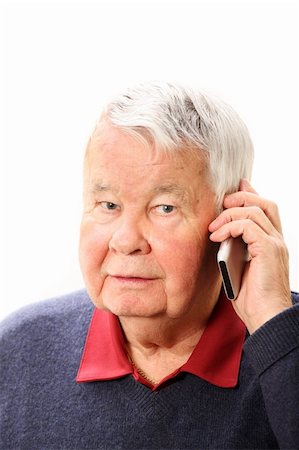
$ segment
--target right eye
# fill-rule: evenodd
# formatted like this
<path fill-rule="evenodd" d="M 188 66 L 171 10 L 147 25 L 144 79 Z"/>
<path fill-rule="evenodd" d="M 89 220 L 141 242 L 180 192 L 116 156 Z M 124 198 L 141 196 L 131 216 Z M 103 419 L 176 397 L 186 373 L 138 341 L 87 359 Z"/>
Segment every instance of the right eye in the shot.
<path fill-rule="evenodd" d="M 112 202 L 105 201 L 101 201 L 100 203 L 99 201 L 99 204 L 102 208 L 106 210 L 111 211 L 118 209 L 119 207 L 118 205 Z"/>

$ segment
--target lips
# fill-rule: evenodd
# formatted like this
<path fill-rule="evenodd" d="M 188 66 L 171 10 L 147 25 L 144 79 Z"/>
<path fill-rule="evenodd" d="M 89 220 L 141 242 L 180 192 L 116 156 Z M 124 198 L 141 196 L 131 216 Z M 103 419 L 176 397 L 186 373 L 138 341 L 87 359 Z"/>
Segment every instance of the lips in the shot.
<path fill-rule="evenodd" d="M 134 274 L 127 275 L 120 274 L 116 274 L 114 275 L 110 275 L 110 277 L 115 278 L 121 281 L 121 280 L 126 281 L 149 281 L 155 279 L 154 277 L 144 276 L 142 276 Z"/>
<path fill-rule="evenodd" d="M 108 278 L 114 283 L 124 286 L 130 286 L 134 287 L 143 286 L 150 284 L 155 280 L 158 278 L 151 275 L 138 273 L 134 272 L 136 273 L 115 273 L 109 274 L 108 272 Z"/>

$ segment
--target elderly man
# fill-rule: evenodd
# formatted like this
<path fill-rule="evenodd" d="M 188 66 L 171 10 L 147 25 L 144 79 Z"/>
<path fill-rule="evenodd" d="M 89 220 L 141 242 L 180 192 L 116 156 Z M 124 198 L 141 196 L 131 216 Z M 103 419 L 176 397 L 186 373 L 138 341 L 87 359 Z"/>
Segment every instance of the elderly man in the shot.
<path fill-rule="evenodd" d="M 25 308 L 2 323 L 1 356 L 1 449 L 254 449 L 299 448 L 299 307 L 295 294 L 291 297 L 288 278 L 288 259 L 276 206 L 256 193 L 249 183 L 253 154 L 251 142 L 245 125 L 230 107 L 199 92 L 168 83 L 148 83 L 127 91 L 107 106 L 88 144 L 84 168 L 84 206 L 80 243 L 80 262 L 87 290 Z M 230 237 L 241 237 L 247 245 L 249 259 L 244 270 L 240 291 L 236 300 L 231 303 L 224 295 L 216 259 L 219 244 Z"/>

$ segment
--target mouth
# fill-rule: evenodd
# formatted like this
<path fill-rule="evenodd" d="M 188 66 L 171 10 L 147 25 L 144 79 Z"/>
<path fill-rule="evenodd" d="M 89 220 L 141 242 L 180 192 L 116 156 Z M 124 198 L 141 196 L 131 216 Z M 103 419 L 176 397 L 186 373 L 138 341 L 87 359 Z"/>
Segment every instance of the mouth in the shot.
<path fill-rule="evenodd" d="M 109 275 L 110 278 L 121 283 L 133 283 L 137 284 L 148 283 L 155 280 L 156 279 L 152 277 L 148 277 L 133 275 L 125 275 L 117 274 L 115 275 Z"/>

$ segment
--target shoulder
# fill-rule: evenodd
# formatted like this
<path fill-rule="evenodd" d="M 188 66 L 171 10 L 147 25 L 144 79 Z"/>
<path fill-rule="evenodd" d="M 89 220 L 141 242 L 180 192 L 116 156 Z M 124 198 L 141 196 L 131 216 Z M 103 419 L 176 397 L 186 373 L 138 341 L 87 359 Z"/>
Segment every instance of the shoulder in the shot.
<path fill-rule="evenodd" d="M 250 336 L 246 340 L 244 347 L 244 351 L 249 356 L 252 363 L 259 375 L 275 363 L 279 361 L 283 364 L 283 358 L 294 361 L 298 361 L 299 313 L 299 294 L 292 291 L 292 300 L 293 306 L 278 314 L 262 326 Z"/>
<path fill-rule="evenodd" d="M 299 303 L 299 293 L 294 291 L 291 292 L 292 301 L 293 305 L 298 305 Z"/>
<path fill-rule="evenodd" d="M 23 342 L 29 339 L 32 344 L 36 341 L 49 335 L 56 336 L 76 335 L 80 330 L 84 333 L 89 323 L 93 309 L 93 305 L 86 291 L 80 290 L 69 294 L 28 305 L 9 315 L 0 325 L 0 343 L 11 349 Z"/>
<path fill-rule="evenodd" d="M 8 316 L 0 325 L 0 408 L 4 411 L 0 425 L 2 432 L 0 441 L 6 443 L 0 448 L 7 448 L 7 441 L 11 448 L 19 448 L 20 442 L 32 432 L 35 438 L 34 427 L 37 419 L 42 424 L 54 422 L 54 433 L 57 420 L 57 412 L 63 410 L 63 405 L 71 399 L 76 386 L 75 379 L 78 369 L 88 328 L 94 307 L 85 290 L 29 305 Z M 28 444 L 31 449 L 35 446 Z M 43 433 L 45 427 L 41 425 Z"/>

